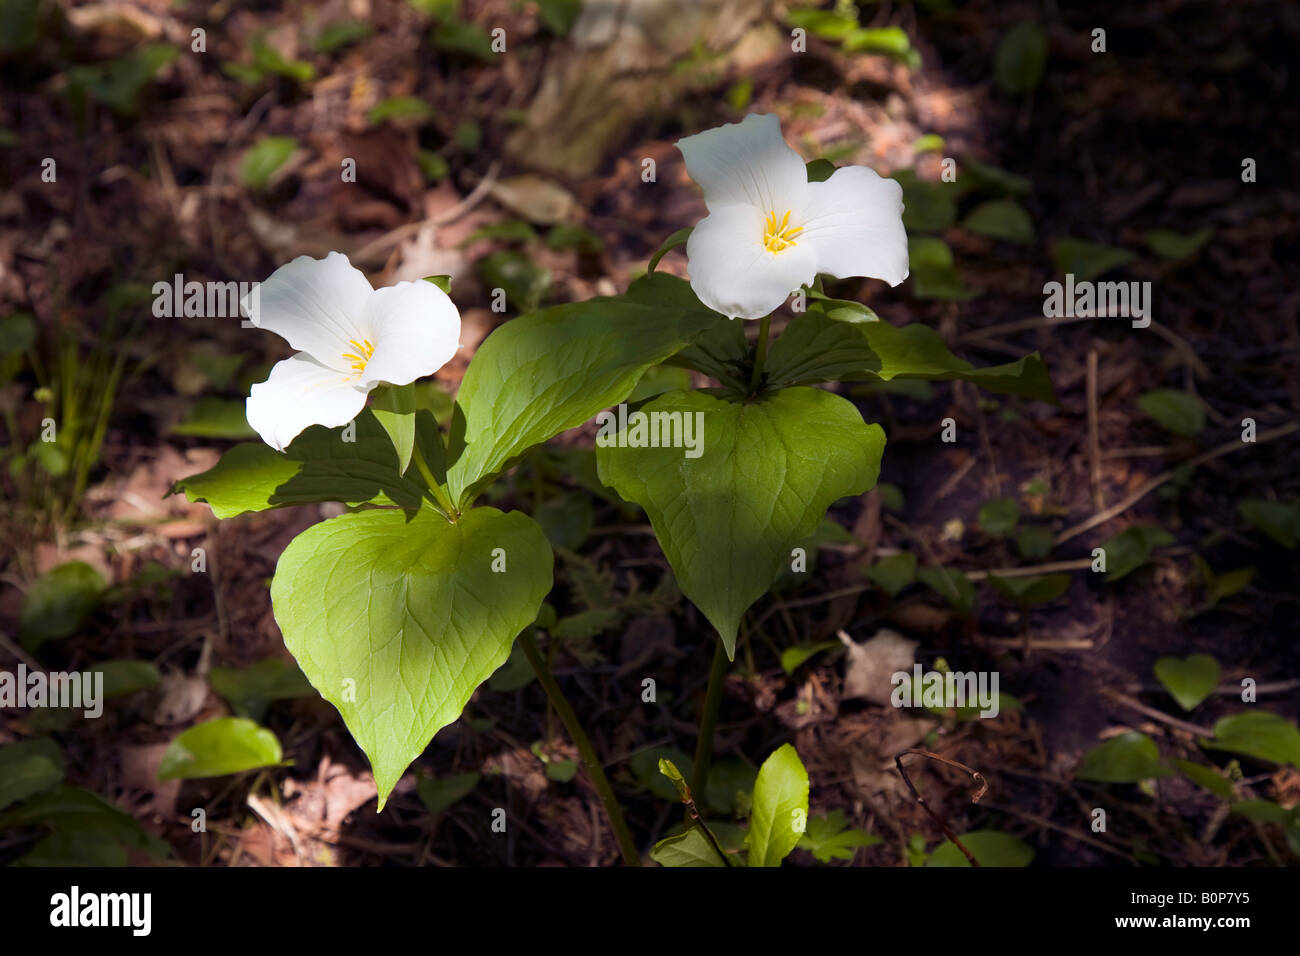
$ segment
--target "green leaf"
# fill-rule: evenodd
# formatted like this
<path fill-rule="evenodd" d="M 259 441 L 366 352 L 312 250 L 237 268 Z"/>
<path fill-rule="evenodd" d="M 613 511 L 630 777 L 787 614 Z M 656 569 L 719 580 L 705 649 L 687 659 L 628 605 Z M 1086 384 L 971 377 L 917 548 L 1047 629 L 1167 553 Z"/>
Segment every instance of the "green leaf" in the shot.
<path fill-rule="evenodd" d="M 322 29 L 313 42 L 312 46 L 314 53 L 329 54 L 368 37 L 372 32 L 372 26 L 362 21 L 345 20 L 332 23 Z"/>
<path fill-rule="evenodd" d="M 59 565 L 37 578 L 23 596 L 19 617 L 19 634 L 24 645 L 29 651 L 47 641 L 69 637 L 86 624 L 108 586 L 100 573 L 84 562 L 75 561 Z"/>
<path fill-rule="evenodd" d="M 940 152 L 943 150 L 945 143 L 944 137 L 938 134 L 924 134 L 916 139 L 912 145 L 913 151 L 918 154 L 929 152 Z"/>
<path fill-rule="evenodd" d="M 416 784 L 417 792 L 429 813 L 436 816 L 443 813 L 472 792 L 480 781 L 482 775 L 476 771 L 440 779 L 424 774 L 419 775 Z"/>
<path fill-rule="evenodd" d="M 0 748 L 0 809 L 49 790 L 60 783 L 64 776 L 64 766 L 62 753 L 57 745 L 49 738 L 37 738 L 30 740 L 7 744 Z"/>
<path fill-rule="evenodd" d="M 777 867 L 798 843 L 807 819 L 809 783 L 807 773 L 794 747 L 790 744 L 785 744 L 768 757 L 760 768 L 755 784 L 750 825 L 746 841 L 748 849 L 748 865 L 752 867 Z"/>
<path fill-rule="evenodd" d="M 487 63 L 493 63 L 497 56 L 492 48 L 492 38 L 484 28 L 472 22 L 457 20 L 452 20 L 437 24 L 432 33 L 432 41 L 435 48 L 447 53 Z"/>
<path fill-rule="evenodd" d="M 650 852 L 650 857 L 662 866 L 669 867 L 726 867 L 726 863 L 718 853 L 703 832 L 697 827 L 693 826 L 678 835 L 668 837 L 658 842 Z"/>
<path fill-rule="evenodd" d="M 451 294 L 452 280 L 450 275 L 425 276 L 423 280 L 429 282 L 445 293 Z M 424 384 L 434 384 L 432 383 L 421 383 Z"/>
<path fill-rule="evenodd" d="M 393 510 L 351 513 L 315 525 L 296 537 L 280 558 L 271 590 L 274 613 L 288 647 L 315 688 L 338 709 L 354 738 L 372 762 L 381 809 L 405 768 L 422 752 L 436 732 L 459 717 L 473 691 L 506 661 L 516 636 L 533 621 L 552 584 L 552 550 L 538 525 L 524 514 L 480 507 L 465 513 L 455 525 L 425 510 L 408 523 Z"/>
<path fill-rule="evenodd" d="M 1232 812 L 1255 822 L 1268 824 L 1287 825 L 1291 816 L 1291 812 L 1272 801 L 1261 799 L 1240 800 L 1231 806 Z"/>
<path fill-rule="evenodd" d="M 964 614 L 968 614 L 974 609 L 976 598 L 975 588 L 968 577 L 959 570 L 939 567 L 929 567 L 918 570 L 918 580 L 945 598 L 955 609 Z"/>
<path fill-rule="evenodd" d="M 1045 365 L 1037 352 L 1005 365 L 977 368 L 952 354 L 937 333 L 923 325 L 915 324 L 898 327 L 884 321 L 853 324 L 833 321 L 821 312 L 819 305 L 796 317 L 771 346 L 764 380 L 770 389 L 832 381 L 891 381 L 895 379 L 965 380 L 997 393 L 1010 394 L 1055 403 L 1056 399 Z"/>
<path fill-rule="evenodd" d="M 1000 41 L 995 54 L 995 77 L 998 84 L 1004 91 L 1013 94 L 1025 93 L 1035 88 L 1041 80 L 1048 55 L 1048 43 L 1046 35 L 1036 23 L 1026 20 L 1016 24 Z"/>
<path fill-rule="evenodd" d="M 806 831 L 799 840 L 797 848 L 811 853 L 819 862 L 828 863 L 834 860 L 848 860 L 853 858 L 857 849 L 879 844 L 882 838 L 855 828 L 849 828 L 843 810 L 837 809 L 824 816 L 808 818 Z"/>
<path fill-rule="evenodd" d="M 1032 182 L 1024 177 L 982 162 L 972 156 L 965 156 L 962 161 L 962 168 L 975 182 L 975 188 L 1002 194 L 1022 196 L 1030 192 L 1032 188 Z"/>
<path fill-rule="evenodd" d="M 711 766 L 706 787 L 706 799 L 708 806 L 717 812 L 732 815 L 747 816 L 752 803 L 752 795 L 757 775 L 757 768 L 737 757 L 723 757 Z M 742 836 L 740 845 L 744 845 Z"/>
<path fill-rule="evenodd" d="M 160 858 L 171 854 L 167 843 L 149 832 L 131 815 L 113 803 L 87 790 L 61 785 L 0 815 L 0 830 L 42 823 L 57 831 L 65 832 L 79 840 L 94 835 Z"/>
<path fill-rule="evenodd" d="M 1249 499 L 1239 502 L 1238 511 L 1242 518 L 1258 529 L 1263 531 L 1278 544 L 1290 550 L 1294 550 L 1300 542 L 1300 502 L 1285 503 L 1263 499 Z"/>
<path fill-rule="evenodd" d="M 903 188 L 903 222 L 909 234 L 914 232 L 935 233 L 941 232 L 955 223 L 957 214 L 956 200 L 957 191 L 953 184 L 919 179 L 913 170 L 900 170 L 892 176 Z"/>
<path fill-rule="evenodd" d="M 978 234 L 1019 243 L 1032 242 L 1035 236 L 1033 225 L 1028 213 L 1017 203 L 1011 200 L 990 200 L 979 205 L 963 220 L 962 227 Z"/>
<path fill-rule="evenodd" d="M 1206 415 L 1203 403 L 1196 395 L 1175 390 L 1161 389 L 1145 392 L 1139 397 L 1138 403 L 1143 412 L 1173 433 L 1187 437 L 1195 436 L 1205 428 Z"/>
<path fill-rule="evenodd" d="M 842 39 L 842 49 L 849 54 L 859 52 L 881 54 L 889 57 L 915 70 L 921 66 L 922 60 L 920 52 L 913 48 L 906 32 L 899 26 L 889 26 L 880 28 L 861 28 L 853 30 Z"/>
<path fill-rule="evenodd" d="M 804 29 L 810 34 L 827 39 L 840 40 L 859 28 L 858 18 L 836 12 L 805 7 L 793 7 L 785 12 L 785 20 L 791 27 Z"/>
<path fill-rule="evenodd" d="M 1235 791 L 1231 781 L 1214 767 L 1176 758 L 1173 763 L 1177 769 L 1195 783 L 1222 799 L 1231 800 L 1235 799 Z"/>
<path fill-rule="evenodd" d="M 1149 561 L 1153 549 L 1173 544 L 1176 540 L 1172 534 L 1154 525 L 1133 525 L 1106 542 L 1102 546 L 1106 562 L 1106 581 L 1111 582 L 1121 579 Z"/>
<path fill-rule="evenodd" d="M 1300 769 L 1300 731 L 1294 723 L 1275 713 L 1257 710 L 1224 717 L 1216 722 L 1213 729 L 1215 737 L 1214 741 L 1202 741 L 1203 745 L 1215 749 L 1224 750 L 1279 764 L 1287 764 Z"/>
<path fill-rule="evenodd" d="M 1033 860 L 1034 850 L 1022 841 L 1012 835 L 992 830 L 979 830 L 958 835 L 961 841 L 983 867 L 1026 867 Z M 970 867 L 970 863 L 958 847 L 950 841 L 943 841 L 927 859 L 925 867 Z"/>
<path fill-rule="evenodd" d="M 377 125 L 390 120 L 412 121 L 412 125 L 418 125 L 434 118 L 436 114 L 433 108 L 424 100 L 414 96 L 400 96 L 387 98 L 371 108 L 367 115 L 367 119 L 370 125 Z"/>
<path fill-rule="evenodd" d="M 809 182 L 823 182 L 829 179 L 836 170 L 835 164 L 826 158 L 820 158 L 806 163 L 806 174 Z"/>
<path fill-rule="evenodd" d="M 799 388 L 783 390 L 747 404 L 731 403 L 703 392 L 673 392 L 657 397 L 640 410 L 648 416 L 658 413 L 689 415 L 703 421 L 702 456 L 685 458 L 686 449 L 603 446 L 596 449 L 600 480 L 624 498 L 645 508 L 683 593 L 696 604 L 719 633 L 731 657 L 742 613 L 765 593 L 790 560 L 791 550 L 816 529 L 830 504 L 841 497 L 866 493 L 875 483 L 885 439 L 879 425 L 866 425 L 852 403 L 822 390 Z M 618 443 L 629 437 L 620 431 Z"/>
<path fill-rule="evenodd" d="M 551 288 L 552 280 L 551 273 L 535 264 L 528 256 L 516 249 L 503 249 L 492 253 L 478 261 L 477 268 L 481 281 L 490 289 L 500 289 L 504 291 L 508 301 L 523 313 L 537 308 L 546 297 Z"/>
<path fill-rule="evenodd" d="M 244 668 L 212 668 L 207 678 L 213 690 L 227 702 L 238 716 L 260 720 L 272 700 L 291 699 L 314 695 L 314 690 L 298 666 L 294 663 L 275 658 L 268 658 Z"/>
<path fill-rule="evenodd" d="M 711 312 L 624 298 L 600 298 L 554 307 L 513 319 L 494 331 L 480 346 L 461 384 L 458 399 L 464 412 L 467 447 L 448 472 L 451 497 L 465 507 L 483 484 L 531 447 L 592 418 L 599 411 L 627 397 L 648 369 L 674 354 L 705 330 L 724 320 Z"/>
<path fill-rule="evenodd" d="M 1195 255 L 1213 234 L 1213 228 L 1207 227 L 1194 233 L 1184 234 L 1166 229 L 1154 229 L 1146 232 L 1144 238 L 1149 248 L 1158 255 L 1168 260 L 1177 261 L 1188 259 Z"/>
<path fill-rule="evenodd" d="M 1250 585 L 1256 570 L 1254 566 L 1249 566 L 1216 575 L 1211 574 L 1206 586 L 1206 601 L 1211 607 L 1219 602 L 1240 592 Z"/>
<path fill-rule="evenodd" d="M 1079 779 L 1110 783 L 1136 783 L 1146 780 L 1170 775 L 1171 771 L 1161 763 L 1158 748 L 1154 740 L 1145 734 L 1134 731 L 1127 731 L 1094 747 L 1085 754 L 1082 762 L 1075 775 Z"/>
<path fill-rule="evenodd" d="M 184 419 L 170 428 L 171 434 L 205 438 L 228 439 L 242 439 L 252 437 L 257 434 L 248 423 L 246 416 L 246 402 L 242 399 L 229 399 L 213 397 L 200 398 L 191 406 Z"/>
<path fill-rule="evenodd" d="M 567 36 L 581 12 L 582 0 L 538 0 L 539 16 L 544 26 L 558 36 Z"/>
<path fill-rule="evenodd" d="M 1193 654 L 1186 658 L 1161 657 L 1154 666 L 1155 676 L 1185 711 L 1191 711 L 1213 692 L 1218 682 L 1221 672 L 1218 662 L 1211 656 L 1204 654 Z"/>
<path fill-rule="evenodd" d="M 1008 496 L 986 500 L 978 512 L 977 519 L 980 526 L 987 534 L 1000 537 L 1008 534 L 1015 529 L 1019 521 L 1020 513 L 1017 500 Z"/>
<path fill-rule="evenodd" d="M 292 137 L 272 136 L 263 138 L 247 150 L 241 164 L 241 180 L 247 187 L 257 190 L 265 189 L 274 173 L 285 163 L 298 147 L 298 141 Z"/>
<path fill-rule="evenodd" d="M 667 237 L 649 261 L 647 268 L 648 274 L 653 274 L 662 258 L 672 249 L 685 244 L 693 231 L 693 226 L 677 230 Z"/>
<path fill-rule="evenodd" d="M 161 676 L 156 666 L 148 661 L 128 659 L 106 661 L 90 666 L 89 671 L 103 673 L 103 695 L 105 699 L 113 699 L 158 686 L 161 680 Z"/>
<path fill-rule="evenodd" d="M 1054 545 L 1054 536 L 1050 529 L 1040 525 L 1026 526 L 1020 530 L 1017 540 L 1017 548 L 1022 558 L 1031 561 L 1041 560 L 1049 555 Z"/>
<path fill-rule="evenodd" d="M 872 310 L 863 304 L 849 300 L 836 299 L 826 296 L 815 289 L 808 289 L 806 293 L 808 298 L 812 298 L 820 303 L 820 309 L 827 317 L 837 321 L 847 322 L 853 324 L 865 322 L 880 322 L 879 316 Z"/>
<path fill-rule="evenodd" d="M 416 427 L 415 412 L 416 408 L 414 383 L 401 386 L 384 385 L 374 390 L 370 408 L 374 416 L 391 440 L 398 459 L 398 472 L 403 475 L 407 471 L 414 450 Z"/>
<path fill-rule="evenodd" d="M 581 226 L 565 223 L 560 223 L 552 228 L 547 235 L 546 243 L 549 248 L 557 250 L 573 249 L 582 254 L 593 255 L 600 253 L 605 247 L 604 241 L 592 231 Z"/>
<path fill-rule="evenodd" d="M 898 554 L 882 557 L 872 565 L 863 569 L 864 575 L 893 598 L 916 580 L 917 557 L 909 552 L 902 552 Z"/>
<path fill-rule="evenodd" d="M 283 755 L 279 741 L 271 731 L 246 718 L 230 717 L 208 721 L 187 729 L 172 741 L 162 757 L 157 776 L 160 781 L 221 776 L 258 768 L 282 764 Z"/>
<path fill-rule="evenodd" d="M 23 352 L 34 346 L 37 340 L 37 329 L 33 317 L 27 313 L 16 313 L 0 319 L 0 356 L 6 356 Z"/>
<path fill-rule="evenodd" d="M 145 87 L 161 69 L 176 59 L 180 52 L 177 47 L 163 43 L 144 45 L 123 56 L 104 64 L 72 66 L 68 71 L 69 88 L 78 90 L 124 116 L 133 116 L 139 112 L 140 97 Z"/>
<path fill-rule="evenodd" d="M 1060 598 L 1068 589 L 1072 577 L 1068 574 L 1053 574 L 1026 576 L 1002 577 L 990 573 L 987 580 L 999 593 L 1027 605 L 1050 603 Z"/>
<path fill-rule="evenodd" d="M 393 442 L 370 409 L 355 419 L 355 442 L 344 441 L 342 430 L 313 426 L 297 437 L 283 454 L 260 442 L 239 444 L 228 450 L 211 470 L 178 480 L 169 493 L 185 493 L 190 502 L 206 501 L 220 519 L 276 507 L 325 501 L 394 504 L 411 513 L 419 509 L 426 488 L 413 476 L 400 476 Z M 421 446 L 427 457 L 434 456 L 432 430 L 437 429 L 429 412 L 417 413 L 417 430 L 421 432 Z"/>
<path fill-rule="evenodd" d="M 950 247 L 942 239 L 926 236 L 915 236 L 908 239 L 910 269 L 914 294 L 919 299 L 929 299 L 945 301 L 966 301 L 978 294 L 966 286 L 964 279 L 955 265 Z"/>
<path fill-rule="evenodd" d="M 1054 241 L 1053 250 L 1057 270 L 1062 274 L 1073 274 L 1076 282 L 1092 280 L 1107 272 L 1133 261 L 1137 257 L 1128 250 L 1078 239 L 1067 238 Z"/>
<path fill-rule="evenodd" d="M 781 652 L 780 662 L 783 669 L 787 674 L 791 674 L 816 654 L 842 646 L 839 641 L 824 641 L 799 644 L 788 648 Z"/>

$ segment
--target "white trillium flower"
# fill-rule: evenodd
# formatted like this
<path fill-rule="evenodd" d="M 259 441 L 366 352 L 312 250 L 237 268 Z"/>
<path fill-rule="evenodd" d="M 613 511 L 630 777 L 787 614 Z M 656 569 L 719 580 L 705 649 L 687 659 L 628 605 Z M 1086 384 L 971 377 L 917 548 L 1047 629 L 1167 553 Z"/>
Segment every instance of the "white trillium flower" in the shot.
<path fill-rule="evenodd" d="M 908 276 L 907 238 L 902 222 L 902 186 L 863 166 L 842 167 L 824 182 L 809 182 L 804 160 L 784 141 L 777 116 L 752 114 L 738 124 L 730 124 L 679 140 L 688 172 L 703 191 L 709 214 L 696 225 L 687 243 L 691 287 L 704 304 L 729 317 L 760 318 L 778 308 L 791 292 L 812 282 L 819 272 L 838 278 L 873 277 L 898 285 Z"/>
<path fill-rule="evenodd" d="M 299 352 L 274 366 L 267 381 L 253 386 L 246 403 L 246 420 L 265 442 L 282 452 L 301 431 L 314 424 L 335 427 L 347 424 L 363 410 L 369 392 L 381 383 L 401 386 L 439 370 L 459 349 L 460 314 L 446 293 L 428 281 L 406 282 L 374 290 L 366 278 L 342 253 L 332 252 L 319 261 L 303 255 L 278 268 L 243 304 L 253 324 L 278 334 Z"/>

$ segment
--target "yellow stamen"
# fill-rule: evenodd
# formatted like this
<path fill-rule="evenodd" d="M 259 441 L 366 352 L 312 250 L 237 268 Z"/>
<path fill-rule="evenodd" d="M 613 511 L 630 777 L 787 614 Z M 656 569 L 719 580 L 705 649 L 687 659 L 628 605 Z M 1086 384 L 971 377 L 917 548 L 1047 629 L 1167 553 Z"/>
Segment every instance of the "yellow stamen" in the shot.
<path fill-rule="evenodd" d="M 793 238 L 803 232 L 803 227 L 790 227 L 789 222 L 792 213 L 788 209 L 778 223 L 777 213 L 773 210 L 768 213 L 766 220 L 763 242 L 765 249 L 773 253 L 778 253 L 789 247 L 797 245 Z"/>
<path fill-rule="evenodd" d="M 367 339 L 363 339 L 361 343 L 350 339 L 348 344 L 355 349 L 355 353 L 344 353 L 342 357 L 345 361 L 349 361 L 352 369 L 359 373 L 363 372 L 368 361 L 374 353 L 374 347 Z"/>

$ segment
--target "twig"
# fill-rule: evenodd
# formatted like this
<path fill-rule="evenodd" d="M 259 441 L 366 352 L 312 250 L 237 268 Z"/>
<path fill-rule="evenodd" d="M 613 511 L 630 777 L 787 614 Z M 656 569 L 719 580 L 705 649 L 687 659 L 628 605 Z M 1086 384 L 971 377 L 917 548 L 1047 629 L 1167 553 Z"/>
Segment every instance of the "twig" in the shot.
<path fill-rule="evenodd" d="M 1170 716 L 1160 711 L 1150 707 L 1127 695 L 1112 689 L 1106 689 L 1102 692 L 1113 700 L 1152 719 L 1200 737 L 1211 738 L 1215 736 L 1212 730 Z"/>
<path fill-rule="evenodd" d="M 484 177 L 465 198 L 450 208 L 436 215 L 420 221 L 402 225 L 375 239 L 363 246 L 353 254 L 353 258 L 359 261 L 367 260 L 427 226 L 442 226 L 454 221 L 473 209 L 486 195 L 496 180 L 500 166 L 499 162 L 493 162 Z"/>
<path fill-rule="evenodd" d="M 1086 385 L 1088 424 L 1088 449 L 1093 503 L 1094 509 L 1103 509 L 1105 505 L 1102 488 L 1101 454 L 1099 437 L 1098 380 L 1098 354 L 1096 348 L 1091 348 L 1088 353 L 1086 371 Z"/>
<path fill-rule="evenodd" d="M 1178 469 L 1171 469 L 1148 481 L 1134 492 L 1116 504 L 1095 514 L 1088 519 L 1060 533 L 1055 540 L 1055 544 L 1059 545 L 1104 523 L 1126 511 L 1151 492 L 1176 476 Z M 1189 460 L 1182 467 L 1195 468 L 1212 460 L 1251 445 L 1238 439 L 1230 440 Z M 1294 421 L 1257 434 L 1255 444 L 1262 444 L 1291 434 L 1300 429 L 1300 422 Z"/>
<path fill-rule="evenodd" d="M 971 796 L 971 803 L 977 803 L 985 795 L 988 789 L 987 781 L 981 773 L 959 762 L 932 752 L 920 749 L 906 749 L 895 756 L 896 767 L 914 799 L 940 827 L 947 839 L 960 849 L 973 867 L 979 867 L 980 863 L 951 830 L 947 823 L 946 819 L 932 810 L 914 786 L 903 765 L 902 758 L 907 755 L 913 754 L 936 760 L 969 773 L 979 786 Z"/>

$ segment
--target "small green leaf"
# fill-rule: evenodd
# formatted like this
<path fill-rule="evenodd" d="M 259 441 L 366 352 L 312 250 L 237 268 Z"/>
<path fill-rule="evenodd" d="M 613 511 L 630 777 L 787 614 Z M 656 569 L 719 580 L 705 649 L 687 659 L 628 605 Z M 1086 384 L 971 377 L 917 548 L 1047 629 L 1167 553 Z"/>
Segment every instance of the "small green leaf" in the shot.
<path fill-rule="evenodd" d="M 414 384 L 410 383 L 403 386 L 383 385 L 373 391 L 370 408 L 374 416 L 391 440 L 398 459 L 398 474 L 405 474 L 411 460 L 415 444 L 416 424 L 415 412 L 416 408 Z"/>
<path fill-rule="evenodd" d="M 957 211 L 956 203 L 957 191 L 952 184 L 919 179 L 913 170 L 900 170 L 892 176 L 903 188 L 903 222 L 908 232 L 938 233 L 953 225 L 956 221 Z M 913 257 L 912 268 L 916 265 L 916 257 Z"/>
<path fill-rule="evenodd" d="M 917 557 L 909 552 L 902 552 L 898 554 L 882 557 L 870 566 L 863 569 L 864 575 L 893 598 L 916 580 Z"/>
<path fill-rule="evenodd" d="M 103 696 L 107 699 L 113 699 L 158 686 L 161 680 L 161 676 L 156 666 L 148 661 L 129 659 L 105 661 L 91 666 L 89 671 L 103 673 Z"/>
<path fill-rule="evenodd" d="M 1057 269 L 1062 274 L 1073 274 L 1076 282 L 1092 280 L 1107 272 L 1133 261 L 1137 257 L 1128 250 L 1078 239 L 1067 238 L 1054 241 L 1053 250 Z"/>
<path fill-rule="evenodd" d="M 932 299 L 946 301 L 967 301 L 977 294 L 968 287 L 955 265 L 950 247 L 943 240 L 927 236 L 909 237 L 909 257 L 914 293 L 918 299 Z"/>
<path fill-rule="evenodd" d="M 445 293 L 450 294 L 452 283 L 451 275 L 435 275 L 424 277 L 424 281 L 429 282 Z"/>
<path fill-rule="evenodd" d="M 241 181 L 248 187 L 255 190 L 262 190 L 266 188 L 271 178 L 298 148 L 298 141 L 292 137 L 272 136 L 263 138 L 246 151 L 241 166 Z"/>
<path fill-rule="evenodd" d="M 800 28 L 815 36 L 833 40 L 840 40 L 859 28 L 858 18 L 837 12 L 805 7 L 793 7 L 788 9 L 785 14 L 786 21 L 791 27 Z"/>
<path fill-rule="evenodd" d="M 1046 558 L 1051 552 L 1054 545 L 1054 535 L 1049 528 L 1039 525 L 1034 525 L 1021 528 L 1017 540 L 1017 548 L 1022 558 L 1029 561 L 1036 561 Z"/>
<path fill-rule="evenodd" d="M 1278 544 L 1290 550 L 1294 550 L 1300 542 L 1300 502 L 1285 503 L 1263 499 L 1248 499 L 1240 502 L 1238 506 L 1238 512 L 1245 520 L 1258 529 L 1263 531 Z"/>
<path fill-rule="evenodd" d="M 440 779 L 422 773 L 417 779 L 416 784 L 417 793 L 429 813 L 436 816 L 445 812 L 452 806 L 470 794 L 478 784 L 482 775 L 476 771 Z"/>
<path fill-rule="evenodd" d="M 0 830 L 42 823 L 58 831 L 75 835 L 77 841 L 97 837 L 145 852 L 157 859 L 171 854 L 167 843 L 149 832 L 131 815 L 115 804 L 89 791 L 65 785 L 60 785 L 0 815 Z"/>
<path fill-rule="evenodd" d="M 1048 55 L 1048 42 L 1045 33 L 1036 23 L 1026 20 L 1016 24 L 1000 41 L 995 54 L 995 77 L 998 84 L 1004 91 L 1013 94 L 1023 94 L 1035 88 L 1042 78 Z"/>
<path fill-rule="evenodd" d="M 1117 581 L 1148 562 L 1154 549 L 1173 544 L 1176 540 L 1172 534 L 1154 525 L 1133 525 L 1101 546 L 1105 556 L 1107 583 Z"/>
<path fill-rule="evenodd" d="M 1053 574 L 1025 576 L 1002 577 L 989 573 L 988 582 L 1001 594 L 1027 605 L 1049 603 L 1057 600 L 1067 591 L 1072 579 L 1069 574 Z"/>
<path fill-rule="evenodd" d="M 976 600 L 976 591 L 969 578 L 959 570 L 939 567 L 929 567 L 918 570 L 918 580 L 945 598 L 954 609 L 964 614 L 969 614 L 974 608 Z"/>
<path fill-rule="evenodd" d="M 1218 682 L 1221 672 L 1218 662 L 1211 656 L 1204 654 L 1193 654 L 1186 658 L 1161 657 L 1154 666 L 1155 676 L 1185 711 L 1191 711 L 1213 692 Z"/>
<path fill-rule="evenodd" d="M 406 121 L 417 126 L 434 118 L 436 114 L 433 108 L 425 101 L 417 97 L 409 96 L 400 96 L 385 99 L 372 108 L 367 115 L 368 123 L 373 126 L 392 120 Z"/>
<path fill-rule="evenodd" d="M 1033 187 L 1031 181 L 1024 177 L 982 162 L 974 157 L 969 156 L 962 158 L 961 169 L 975 181 L 975 188 L 1008 195 L 1022 196 L 1029 193 Z"/>
<path fill-rule="evenodd" d="M 672 761 L 666 758 L 659 758 L 658 767 L 660 773 L 672 782 L 680 798 L 684 802 L 690 799 L 690 790 L 684 777 Z"/>
<path fill-rule="evenodd" d="M 328 55 L 368 37 L 372 32 L 372 26 L 362 21 L 343 20 L 330 24 L 320 31 L 313 42 L 312 47 L 314 52 Z"/>
<path fill-rule="evenodd" d="M 922 61 L 920 53 L 911 44 L 909 36 L 900 26 L 888 26 L 879 28 L 857 28 L 845 35 L 842 40 L 842 49 L 848 53 L 871 53 L 884 55 L 914 70 L 920 68 Z"/>
<path fill-rule="evenodd" d="M 816 654 L 842 646 L 838 641 L 825 641 L 800 644 L 784 649 L 781 654 L 780 662 L 783 669 L 787 674 L 791 674 Z"/>
<path fill-rule="evenodd" d="M 1184 234 L 1166 229 L 1152 229 L 1143 236 L 1149 248 L 1158 255 L 1168 260 L 1177 261 L 1188 259 L 1195 255 L 1213 234 L 1213 228 L 1207 227 L 1194 233 Z"/>
<path fill-rule="evenodd" d="M 158 780 L 205 778 L 233 774 L 252 769 L 281 764 L 283 756 L 279 741 L 272 732 L 245 718 L 219 718 L 189 728 L 172 741 L 163 756 L 158 771 Z"/>
<path fill-rule="evenodd" d="M 826 158 L 820 158 L 806 163 L 806 174 L 809 182 L 823 182 L 829 179 L 836 170 L 835 164 Z"/>
<path fill-rule="evenodd" d="M 1224 750 L 1279 764 L 1287 764 L 1300 769 L 1300 731 L 1294 723 L 1275 713 L 1257 710 L 1224 717 L 1216 722 L 1213 729 L 1215 737 L 1214 741 L 1202 741 L 1203 745 L 1215 749 Z"/>
<path fill-rule="evenodd" d="M 650 852 L 650 857 L 662 866 L 669 867 L 723 867 L 727 865 L 701 830 L 696 827 L 691 827 L 680 834 L 668 837 L 658 842 Z"/>
<path fill-rule="evenodd" d="M 25 647 L 31 651 L 45 641 L 66 638 L 84 626 L 99 603 L 107 585 L 100 573 L 84 562 L 75 561 L 59 565 L 37 578 L 23 596 L 19 617 L 19 634 Z"/>
<path fill-rule="evenodd" d="M 872 846 L 882 842 L 880 837 L 849 827 L 843 810 L 837 809 L 824 816 L 808 818 L 806 831 L 799 840 L 797 848 L 811 853 L 819 862 L 828 863 L 834 860 L 848 860 L 853 858 L 858 848 Z"/>
<path fill-rule="evenodd" d="M 1168 776 L 1172 772 L 1160 762 L 1159 752 L 1155 741 L 1145 734 L 1134 731 L 1127 731 L 1094 747 L 1085 754 L 1082 762 L 1075 775 L 1079 779 L 1110 783 L 1136 783 L 1150 779 Z"/>
<path fill-rule="evenodd" d="M 1287 825 L 1292 813 L 1275 802 L 1263 799 L 1248 799 L 1235 802 L 1231 808 L 1231 812 L 1258 823 Z"/>
<path fill-rule="evenodd" d="M 496 59 L 492 38 L 484 28 L 472 22 L 459 20 L 451 20 L 437 24 L 432 33 L 432 42 L 435 48 L 447 53 L 490 64 Z"/>
<path fill-rule="evenodd" d="M 1231 781 L 1214 767 L 1176 758 L 1173 763 L 1177 769 L 1195 783 L 1222 799 L 1231 800 L 1235 799 L 1235 791 Z"/>
<path fill-rule="evenodd" d="M 549 271 L 540 267 L 520 251 L 513 249 L 501 249 L 478 261 L 477 268 L 480 278 L 489 289 L 503 289 L 510 304 L 522 312 L 528 312 L 538 307 L 546 297 L 551 287 L 552 277 Z"/>
<path fill-rule="evenodd" d="M 986 533 L 998 537 L 1005 536 L 1015 529 L 1019 521 L 1020 513 L 1017 501 L 1010 497 L 1001 497 L 988 500 L 980 507 L 977 518 L 980 526 Z"/>
<path fill-rule="evenodd" d="M 1035 236 L 1033 225 L 1027 212 L 1017 203 L 1011 200 L 990 200 L 976 207 L 962 222 L 963 228 L 978 234 L 1019 243 L 1032 242 Z"/>
<path fill-rule="evenodd" d="M 1160 389 L 1146 392 L 1139 397 L 1138 403 L 1143 412 L 1173 433 L 1187 437 L 1195 436 L 1205 428 L 1206 415 L 1203 403 L 1196 395 L 1175 390 Z"/>
<path fill-rule="evenodd" d="M 929 152 L 938 152 L 943 150 L 945 143 L 944 137 L 937 134 L 926 134 L 917 138 L 914 142 L 912 146 L 913 151 L 918 154 Z"/>
<path fill-rule="evenodd" d="M 48 738 L 37 738 L 30 740 L 12 743 L 0 747 L 0 809 L 49 790 L 58 785 L 64 778 L 64 765 L 62 753 L 57 745 Z"/>
<path fill-rule="evenodd" d="M 781 862 L 798 843 L 807 819 L 809 782 L 806 770 L 793 745 L 785 744 L 772 754 L 761 766 L 755 783 L 750 826 L 746 841 L 748 849 L 748 865 L 752 867 L 779 867 Z"/>
<path fill-rule="evenodd" d="M 979 830 L 962 834 L 958 837 L 983 867 L 1027 867 L 1033 858 L 1034 850 L 1016 837 L 999 831 Z M 925 867 L 969 867 L 970 863 L 958 847 L 950 841 L 943 841 L 927 859 Z"/>
<path fill-rule="evenodd" d="M 297 665 L 277 658 L 268 658 L 244 668 L 212 668 L 208 676 L 212 689 L 227 702 L 238 716 L 260 720 L 272 700 L 291 699 L 314 695 L 315 691 Z"/>

